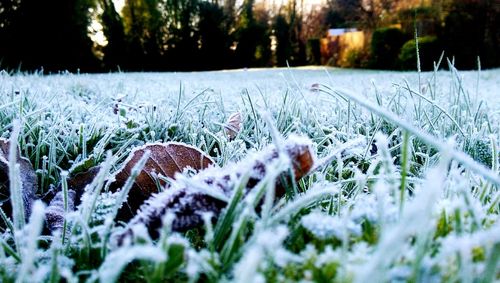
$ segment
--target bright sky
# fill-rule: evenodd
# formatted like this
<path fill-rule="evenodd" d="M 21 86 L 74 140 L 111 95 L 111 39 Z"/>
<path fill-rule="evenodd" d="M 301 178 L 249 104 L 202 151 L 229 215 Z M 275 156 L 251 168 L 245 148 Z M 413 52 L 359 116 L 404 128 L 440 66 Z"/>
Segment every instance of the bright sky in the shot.
<path fill-rule="evenodd" d="M 113 0 L 115 7 L 116 11 L 119 13 L 120 13 L 124 5 L 125 1 L 126 0 Z"/>

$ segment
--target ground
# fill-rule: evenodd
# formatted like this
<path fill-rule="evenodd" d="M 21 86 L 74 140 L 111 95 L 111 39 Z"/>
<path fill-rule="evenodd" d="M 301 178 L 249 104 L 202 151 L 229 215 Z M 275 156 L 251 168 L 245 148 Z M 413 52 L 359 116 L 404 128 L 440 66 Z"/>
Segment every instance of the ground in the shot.
<path fill-rule="evenodd" d="M 389 281 L 393 282 L 492 281 L 500 279 L 499 163 L 500 117 L 500 69 L 476 71 L 394 72 L 308 67 L 300 68 L 256 69 L 193 73 L 62 74 L 46 76 L 38 74 L 0 74 L 0 136 L 10 138 L 19 130 L 20 153 L 31 161 L 38 178 L 37 196 L 41 198 L 51 188 L 61 191 L 67 171 L 75 170 L 75 164 L 86 161 L 106 169 L 103 182 L 94 182 L 87 188 L 81 205 L 65 219 L 70 229 L 63 235 L 46 233 L 41 230 L 46 203 L 36 202 L 28 225 L 12 214 L 13 226 L 0 230 L 0 275 L 3 281 L 17 279 L 110 281 L 119 280 L 235 281 L 240 282 L 334 281 L 343 282 Z M 225 201 L 230 204 L 213 223 L 184 233 L 171 233 L 166 224 L 158 241 L 141 234 L 127 246 L 117 246 L 111 239 L 122 232 L 125 224 L 114 220 L 113 208 L 119 206 L 119 195 L 106 193 L 107 183 L 133 148 L 151 142 L 179 141 L 194 146 L 212 157 L 222 172 L 234 172 L 234 163 L 260 157 L 258 152 L 270 145 L 280 147 L 288 139 L 309 143 L 321 168 L 288 187 L 285 196 L 272 202 L 265 201 L 274 187 L 263 181 L 256 188 L 262 192 L 240 197 L 230 189 Z M 233 141 L 227 135 L 224 126 L 229 116 L 241 112 L 241 130 Z M 281 158 L 276 163 L 268 164 L 266 177 L 288 171 L 289 159 Z M 252 198 L 263 197 L 264 209 L 260 207 Z M 13 170 L 8 173 L 12 181 L 19 177 Z M 23 205 L 13 200 L 13 211 Z"/>

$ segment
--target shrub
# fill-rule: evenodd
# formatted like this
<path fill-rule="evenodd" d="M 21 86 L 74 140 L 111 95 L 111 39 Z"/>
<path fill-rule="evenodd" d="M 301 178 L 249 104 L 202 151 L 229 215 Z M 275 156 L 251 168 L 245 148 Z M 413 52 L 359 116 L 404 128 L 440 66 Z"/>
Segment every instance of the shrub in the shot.
<path fill-rule="evenodd" d="M 401 47 L 406 40 L 406 36 L 400 29 L 396 28 L 382 28 L 374 31 L 372 36 L 371 47 L 371 53 L 372 55 L 371 60 L 370 67 L 378 69 L 395 69 L 397 65 L 397 57 L 399 53 Z"/>
<path fill-rule="evenodd" d="M 432 62 L 437 61 L 442 51 L 441 46 L 436 36 L 427 36 L 419 38 L 419 51 L 421 71 L 422 70 L 426 71 L 433 70 L 434 63 Z M 417 57 L 416 44 L 414 39 L 407 41 L 402 47 L 398 59 L 398 63 L 400 68 L 404 70 L 415 70 L 417 67 Z"/>
<path fill-rule="evenodd" d="M 353 48 L 355 49 L 350 49 L 343 52 L 338 62 L 338 66 L 345 68 L 366 68 L 368 67 L 369 53 L 367 49 L 363 49 Z"/>

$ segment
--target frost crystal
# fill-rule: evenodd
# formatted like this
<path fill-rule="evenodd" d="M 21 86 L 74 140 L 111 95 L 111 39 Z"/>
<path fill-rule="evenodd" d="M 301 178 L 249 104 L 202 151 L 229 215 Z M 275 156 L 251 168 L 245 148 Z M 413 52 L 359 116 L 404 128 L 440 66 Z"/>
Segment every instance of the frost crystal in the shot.
<path fill-rule="evenodd" d="M 98 225 L 103 224 L 107 217 L 111 215 L 114 210 L 116 204 L 116 200 L 120 192 L 106 192 L 100 194 L 96 202 L 96 206 L 91 216 L 91 225 Z"/>
<path fill-rule="evenodd" d="M 319 212 L 314 212 L 302 217 L 301 222 L 302 226 L 312 233 L 312 234 L 321 239 L 336 238 L 340 240 L 349 235 L 353 235 L 358 236 L 361 234 L 361 229 L 360 225 L 353 222 L 352 220 L 346 219 L 345 220 Z"/>

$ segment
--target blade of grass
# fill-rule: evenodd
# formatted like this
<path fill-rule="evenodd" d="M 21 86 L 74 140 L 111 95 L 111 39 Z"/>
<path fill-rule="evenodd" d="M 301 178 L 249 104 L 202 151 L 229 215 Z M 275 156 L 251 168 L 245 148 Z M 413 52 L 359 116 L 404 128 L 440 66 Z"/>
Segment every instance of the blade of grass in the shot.
<path fill-rule="evenodd" d="M 440 141 L 435 137 L 417 128 L 403 120 L 393 113 L 365 99 L 360 97 L 349 91 L 345 90 L 335 89 L 334 94 L 338 93 L 351 99 L 360 105 L 376 114 L 381 116 L 416 136 L 424 142 L 441 151 L 445 151 L 449 150 L 452 158 L 458 161 L 471 170 L 487 179 L 497 186 L 500 186 L 500 178 L 497 174 L 476 161 L 466 154 L 461 151 L 454 149 L 449 149 L 449 145 L 442 141 Z"/>

